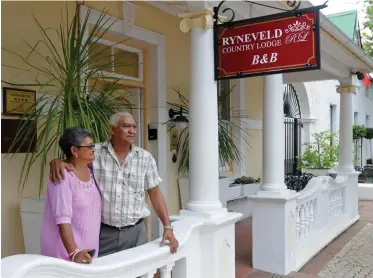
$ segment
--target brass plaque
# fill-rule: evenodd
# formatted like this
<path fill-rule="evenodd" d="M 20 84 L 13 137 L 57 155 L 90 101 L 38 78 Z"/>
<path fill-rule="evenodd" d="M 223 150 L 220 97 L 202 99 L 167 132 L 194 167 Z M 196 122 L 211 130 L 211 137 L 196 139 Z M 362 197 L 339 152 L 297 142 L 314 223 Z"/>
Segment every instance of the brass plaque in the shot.
<path fill-rule="evenodd" d="M 22 115 L 31 112 L 30 107 L 34 107 L 32 112 L 36 111 L 35 110 L 36 95 L 36 91 L 19 89 L 13 88 L 3 88 L 3 114 L 14 115 Z"/>

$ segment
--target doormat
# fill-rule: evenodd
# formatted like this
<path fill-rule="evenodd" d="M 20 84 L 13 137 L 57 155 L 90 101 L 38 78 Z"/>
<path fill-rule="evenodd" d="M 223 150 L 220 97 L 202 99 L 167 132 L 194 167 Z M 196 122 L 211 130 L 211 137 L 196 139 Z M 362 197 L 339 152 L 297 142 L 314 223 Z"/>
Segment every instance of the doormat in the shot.
<path fill-rule="evenodd" d="M 345 277 L 354 278 L 373 278 L 373 225 L 368 223 L 365 227 L 352 238 L 325 266 L 322 271 L 318 273 L 318 278 L 341 278 Z"/>

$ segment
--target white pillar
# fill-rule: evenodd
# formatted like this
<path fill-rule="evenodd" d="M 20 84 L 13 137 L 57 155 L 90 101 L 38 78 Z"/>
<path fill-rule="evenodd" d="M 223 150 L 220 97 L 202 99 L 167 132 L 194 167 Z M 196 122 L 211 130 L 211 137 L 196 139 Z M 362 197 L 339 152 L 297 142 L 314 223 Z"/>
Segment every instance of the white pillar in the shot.
<path fill-rule="evenodd" d="M 189 139 L 189 163 L 190 167 L 189 176 L 190 198 L 187 205 L 187 210 L 198 212 L 207 212 L 224 211 L 219 197 L 218 133 L 217 83 L 214 79 L 214 57 L 213 34 L 213 12 L 209 10 L 204 11 L 180 15 L 183 19 L 180 24 L 181 31 L 186 32 L 191 31 L 190 44 L 190 110 Z"/>
<path fill-rule="evenodd" d="M 353 123 L 353 95 L 356 89 L 352 82 L 347 83 L 342 81 L 339 82 L 342 84 L 337 87 L 337 92 L 340 93 L 340 117 L 339 140 L 339 164 L 337 168 L 337 172 L 349 173 L 354 172 L 353 161 L 353 133 L 352 129 Z"/>
<path fill-rule="evenodd" d="M 264 77 L 263 108 L 263 132 L 262 136 L 263 148 L 263 183 L 261 187 L 261 191 L 283 191 L 287 189 L 284 183 L 284 166 L 285 152 L 284 147 L 285 143 L 284 134 L 283 99 L 283 93 L 284 87 L 283 85 L 282 74 L 276 74 L 274 75 L 269 75 Z"/>
<path fill-rule="evenodd" d="M 281 74 L 269 75 L 264 77 L 263 108 L 263 183 L 259 192 L 251 197 L 253 204 L 252 231 L 253 239 L 253 267 L 260 270 L 277 274 L 286 275 L 295 269 L 295 256 L 294 252 L 296 219 L 295 218 L 296 201 L 295 197 L 297 196 L 294 191 L 288 190 L 284 182 L 284 163 L 285 155 L 284 144 L 283 90 L 284 88 Z"/>

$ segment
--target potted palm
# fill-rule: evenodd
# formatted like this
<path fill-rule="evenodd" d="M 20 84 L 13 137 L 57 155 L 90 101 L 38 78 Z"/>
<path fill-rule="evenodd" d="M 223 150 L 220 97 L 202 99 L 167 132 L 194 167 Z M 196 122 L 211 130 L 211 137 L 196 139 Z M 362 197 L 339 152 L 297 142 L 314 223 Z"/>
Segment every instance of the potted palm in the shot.
<path fill-rule="evenodd" d="M 323 131 L 312 134 L 314 140 L 305 144 L 306 147 L 303 153 L 298 157 L 299 161 L 299 168 L 304 172 L 309 173 L 315 176 L 325 176 L 329 175 L 329 171 L 337 164 L 338 160 L 339 150 L 338 145 L 336 141 L 336 133 L 328 131 Z"/>
<path fill-rule="evenodd" d="M 236 143 L 236 138 L 232 134 L 232 129 L 235 128 L 239 130 L 239 135 L 248 146 L 247 136 L 250 136 L 248 132 L 237 125 L 236 122 L 248 117 L 241 111 L 233 108 L 223 109 L 225 100 L 229 97 L 233 90 L 233 88 L 226 91 L 222 91 L 219 95 L 218 100 L 219 110 L 218 121 L 218 139 L 219 143 L 218 147 L 219 155 L 219 161 L 220 165 L 233 164 L 234 162 L 241 163 L 242 159 L 240 151 Z M 188 125 L 181 130 L 177 140 L 175 157 L 178 164 L 178 172 L 180 176 L 178 179 L 179 183 L 179 188 L 181 203 L 181 208 L 184 208 L 189 198 L 189 179 L 188 175 L 189 169 L 189 132 Z M 186 97 L 182 95 L 178 88 L 174 89 L 174 90 L 180 100 L 179 103 L 169 102 L 168 105 L 173 109 L 178 111 L 180 110 L 184 112 L 184 115 L 189 115 L 189 101 Z M 220 192 L 225 192 L 226 188 L 228 190 L 234 191 L 237 189 L 228 186 L 233 182 L 231 177 L 220 176 L 219 179 Z M 228 112 L 231 116 L 230 120 L 224 119 L 223 115 Z M 241 194 L 240 192 L 237 197 Z"/>
<path fill-rule="evenodd" d="M 40 170 L 38 174 L 40 178 L 39 195 L 43 190 L 43 182 L 48 153 L 55 157 L 61 157 L 57 144 L 59 136 L 65 128 L 79 126 L 88 129 L 96 142 L 107 140 L 109 135 L 108 124 L 110 116 L 122 107 L 128 107 L 128 102 L 123 101 L 123 94 L 118 95 L 115 88 L 119 78 L 108 76 L 104 73 L 108 68 L 112 68 L 114 64 L 118 66 L 126 66 L 126 61 L 121 57 L 104 56 L 105 51 L 99 41 L 107 32 L 112 24 L 108 24 L 106 17 L 106 12 L 102 12 L 94 26 L 88 24 L 90 10 L 81 23 L 79 16 L 79 4 L 72 18 L 67 17 L 61 19 L 60 27 L 56 29 L 45 27 L 35 18 L 35 22 L 40 32 L 42 38 L 34 45 L 26 43 L 30 50 L 29 55 L 22 56 L 4 48 L 24 61 L 28 71 L 35 73 L 35 81 L 27 84 L 12 83 L 8 80 L 2 80 L 6 85 L 33 87 L 37 90 L 39 97 L 34 105 L 21 117 L 22 123 L 19 127 L 9 152 L 9 154 L 15 153 L 23 146 L 25 137 L 36 137 L 36 150 L 27 152 L 23 163 L 19 183 L 22 190 L 29 176 L 31 168 L 34 164 L 39 164 Z M 29 122 L 35 123 L 37 127 L 33 129 Z M 8 155 L 11 159 L 14 155 Z"/>

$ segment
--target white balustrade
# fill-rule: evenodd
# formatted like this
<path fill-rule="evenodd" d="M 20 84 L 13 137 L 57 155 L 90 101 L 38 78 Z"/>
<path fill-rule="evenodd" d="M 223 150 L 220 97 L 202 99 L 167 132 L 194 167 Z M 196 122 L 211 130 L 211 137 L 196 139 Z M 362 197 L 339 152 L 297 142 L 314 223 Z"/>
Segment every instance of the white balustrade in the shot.
<path fill-rule="evenodd" d="M 315 218 L 314 220 L 316 205 L 315 207 L 316 201 L 316 199 L 311 199 L 302 204 L 297 204 L 296 211 L 297 215 L 296 222 L 296 226 L 300 228 L 296 230 L 299 230 L 299 233 L 297 233 L 297 241 L 301 241 L 308 237 L 312 232 L 313 225 Z"/>
<path fill-rule="evenodd" d="M 297 271 L 325 246 L 355 222 L 358 220 L 359 216 L 357 210 L 357 181 L 358 173 L 351 173 L 349 174 L 339 174 L 335 179 L 326 176 L 322 176 L 312 178 L 304 189 L 298 193 L 296 198 L 295 219 L 295 227 L 296 235 L 295 254 L 296 266 L 293 271 Z"/>
<path fill-rule="evenodd" d="M 227 278 L 233 278 L 235 274 L 235 268 L 230 265 L 234 259 L 234 224 L 242 215 L 235 213 L 228 213 L 215 219 L 213 218 L 208 219 L 190 216 L 181 217 L 173 223 L 175 235 L 179 242 L 179 248 L 176 253 L 171 255 L 169 245 L 160 246 L 161 238 L 138 247 L 95 259 L 88 265 L 75 263 L 55 258 L 38 255 L 24 254 L 11 256 L 1 259 L 1 278 L 37 278 L 52 277 L 56 278 L 85 277 L 100 278 L 104 277 L 119 278 L 153 278 L 156 273 L 160 271 L 160 278 L 197 278 L 208 277 L 208 273 L 212 273 L 217 278 L 216 273 L 223 272 Z M 225 246 L 225 254 L 213 255 L 213 250 L 217 250 Z M 222 256 L 227 259 L 222 262 Z M 206 238 L 206 231 L 210 233 Z M 228 248 L 226 242 L 230 243 Z"/>

